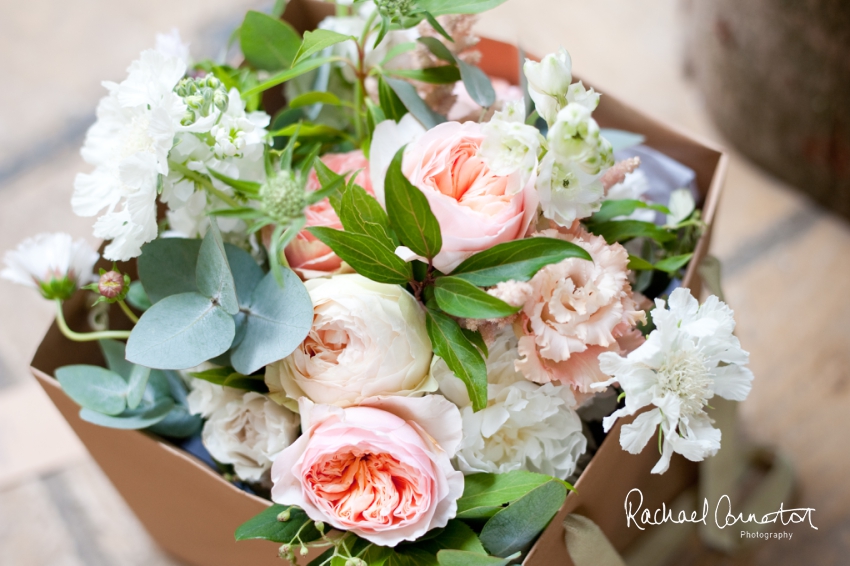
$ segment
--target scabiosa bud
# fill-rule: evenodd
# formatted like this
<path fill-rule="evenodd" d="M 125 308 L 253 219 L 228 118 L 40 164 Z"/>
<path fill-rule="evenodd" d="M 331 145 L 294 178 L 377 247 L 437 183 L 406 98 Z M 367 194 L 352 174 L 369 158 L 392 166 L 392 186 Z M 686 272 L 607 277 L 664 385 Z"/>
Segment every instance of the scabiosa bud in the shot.
<path fill-rule="evenodd" d="M 413 10 L 413 0 L 374 0 L 379 11 L 387 16 L 392 20 L 400 19 L 410 14 Z"/>
<path fill-rule="evenodd" d="M 182 98 L 187 107 L 186 112 L 180 123 L 184 126 L 189 126 L 202 117 L 206 117 L 213 113 L 215 108 L 223 113 L 228 107 L 228 93 L 221 81 L 211 74 L 204 77 L 194 78 L 188 77 L 180 80 L 174 90 Z"/>
<path fill-rule="evenodd" d="M 100 295 L 108 299 L 113 299 L 119 296 L 124 290 L 124 276 L 117 271 L 112 270 L 104 273 L 100 276 L 97 287 Z"/>
<path fill-rule="evenodd" d="M 297 217 L 302 213 L 306 203 L 306 194 L 304 189 L 298 181 L 288 172 L 282 172 L 281 174 L 271 178 L 260 187 L 259 194 L 263 209 L 275 221 L 282 223 Z"/>

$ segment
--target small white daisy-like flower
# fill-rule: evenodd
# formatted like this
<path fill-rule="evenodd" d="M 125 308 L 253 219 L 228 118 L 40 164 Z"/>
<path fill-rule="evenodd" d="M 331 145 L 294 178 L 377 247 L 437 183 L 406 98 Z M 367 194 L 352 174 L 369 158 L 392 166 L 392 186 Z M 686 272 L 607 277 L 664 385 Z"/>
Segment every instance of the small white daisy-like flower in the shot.
<path fill-rule="evenodd" d="M 5 268 L 0 273 L 0 277 L 16 283 L 38 289 L 47 299 L 68 299 L 77 288 L 97 280 L 92 271 L 100 255 L 82 239 L 74 241 L 70 235 L 63 233 L 44 233 L 25 240 L 14 250 L 7 251 L 4 257 Z"/>
<path fill-rule="evenodd" d="M 714 428 L 705 408 L 714 395 L 741 402 L 748 396 L 753 378 L 752 372 L 746 366 L 749 356 L 733 333 L 735 326 L 732 309 L 713 295 L 701 306 L 688 290 L 679 287 L 670 296 L 667 309 L 663 300 L 658 299 L 651 315 L 656 327 L 644 343 L 625 358 L 613 353 L 604 353 L 599 356 L 600 369 L 613 379 L 592 386 L 598 390 L 618 382 L 625 394 L 625 406 L 604 419 L 603 426 L 607 433 L 619 417 L 635 414 L 644 407 L 652 404 L 655 408 L 639 415 L 633 422 L 621 427 L 620 444 L 629 453 L 639 454 L 660 427 L 659 438 L 661 458 L 651 472 L 660 474 L 667 470 L 673 453 L 678 453 L 693 461 L 700 461 L 715 454 L 720 447 L 721 431 Z"/>

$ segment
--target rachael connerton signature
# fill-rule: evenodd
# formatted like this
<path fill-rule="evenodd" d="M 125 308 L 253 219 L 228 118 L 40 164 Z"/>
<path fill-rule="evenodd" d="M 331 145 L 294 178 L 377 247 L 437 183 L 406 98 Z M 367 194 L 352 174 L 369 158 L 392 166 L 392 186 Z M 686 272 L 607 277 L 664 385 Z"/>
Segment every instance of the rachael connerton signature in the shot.
<path fill-rule="evenodd" d="M 669 522 L 677 524 L 690 523 L 701 523 L 706 525 L 710 515 L 710 505 L 707 498 L 703 499 L 702 514 L 695 510 L 689 514 L 683 510 L 674 515 L 674 510 L 666 508 L 666 503 L 662 503 L 662 507 L 654 510 L 643 509 L 644 497 L 640 489 L 634 488 L 627 494 L 624 505 L 626 515 L 627 527 L 631 527 L 632 523 L 641 530 L 645 530 L 646 526 L 652 526 Z M 722 529 L 739 523 L 774 524 L 779 522 L 783 525 L 802 523 L 807 521 L 812 529 L 819 530 L 812 522 L 812 514 L 815 508 L 804 508 L 784 509 L 784 504 L 780 503 L 779 510 L 765 514 L 760 517 L 751 513 L 746 516 L 741 512 L 736 514 L 733 510 L 731 500 L 728 495 L 721 495 L 714 509 L 713 519 L 718 528 Z"/>

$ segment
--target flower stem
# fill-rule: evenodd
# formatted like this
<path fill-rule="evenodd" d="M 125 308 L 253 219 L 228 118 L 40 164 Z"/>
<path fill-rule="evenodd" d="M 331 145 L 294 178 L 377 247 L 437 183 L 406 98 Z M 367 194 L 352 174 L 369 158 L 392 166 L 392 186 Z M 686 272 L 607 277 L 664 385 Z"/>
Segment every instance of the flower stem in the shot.
<path fill-rule="evenodd" d="M 180 173 L 185 177 L 201 185 L 210 193 L 233 208 L 240 208 L 241 206 L 235 199 L 216 188 L 210 180 L 185 166 L 185 165 L 173 161 L 169 161 L 169 167 Z"/>
<path fill-rule="evenodd" d="M 121 309 L 128 318 L 135 324 L 139 322 L 139 318 L 135 314 L 129 307 L 124 300 L 120 300 L 118 303 Z"/>
<path fill-rule="evenodd" d="M 82 333 L 77 333 L 69 328 L 65 320 L 61 300 L 56 300 L 56 307 L 57 314 L 56 321 L 60 330 L 65 337 L 73 341 L 81 342 L 94 341 L 104 339 L 127 339 L 130 335 L 130 331 L 106 331 Z"/>

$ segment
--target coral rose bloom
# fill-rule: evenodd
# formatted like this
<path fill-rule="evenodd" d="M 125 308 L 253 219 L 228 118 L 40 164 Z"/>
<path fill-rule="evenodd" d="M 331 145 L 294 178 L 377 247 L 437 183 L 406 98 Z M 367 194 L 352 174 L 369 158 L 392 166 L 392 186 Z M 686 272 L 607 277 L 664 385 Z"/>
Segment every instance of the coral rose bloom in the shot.
<path fill-rule="evenodd" d="M 387 397 L 367 400 L 361 406 L 346 408 L 314 404 L 305 398 L 300 399 L 303 435 L 277 457 L 272 467 L 272 500 L 279 504 L 300 506 L 314 521 L 322 521 L 382 546 L 394 546 L 403 540 L 414 540 L 434 528 L 444 527 L 456 513 L 457 501 L 463 491 L 463 475 L 452 467 L 450 461 L 461 439 L 462 422 L 458 408 L 442 396 L 432 395 L 422 398 Z"/>
<path fill-rule="evenodd" d="M 598 355 L 606 351 L 623 352 L 631 350 L 643 341 L 634 325 L 645 320 L 645 315 L 636 305 L 627 276 L 628 253 L 620 244 L 608 245 L 602 237 L 592 235 L 582 230 L 574 234 L 564 234 L 555 230 L 545 230 L 538 235 L 571 241 L 588 251 L 594 261 L 571 258 L 543 267 L 528 283 L 532 289 L 516 324 L 521 327 L 518 351 L 522 359 L 516 362 L 516 368 L 532 381 L 539 383 L 559 381 L 584 394 L 592 393 L 590 384 L 607 379 L 599 369 Z"/>
<path fill-rule="evenodd" d="M 284 253 L 291 268 L 305 280 L 341 272 L 344 268 L 342 261 L 329 247 L 317 239 L 306 230 L 302 230 L 286 248 Z M 355 182 L 366 190 L 370 195 L 374 195 L 369 175 L 369 163 L 360 149 L 341 154 L 329 154 L 322 156 L 322 162 L 333 171 L 339 174 L 352 173 L 359 170 Z M 323 226 L 339 229 L 344 228 L 327 198 L 308 207 L 305 212 L 308 226 Z M 321 188 L 315 171 L 311 171 L 306 188 L 311 191 Z"/>
<path fill-rule="evenodd" d="M 477 154 L 484 140 L 480 124 L 473 122 L 460 123 L 448 122 L 439 125 L 424 133 L 413 131 L 406 117 L 398 125 L 391 121 L 381 123 L 375 131 L 372 148 L 372 178 L 378 200 L 384 202 L 384 176 L 392 157 L 401 145 L 410 141 L 404 153 L 403 172 L 412 184 L 422 191 L 441 227 L 443 247 L 433 261 L 434 267 L 445 273 L 450 272 L 469 256 L 498 244 L 524 237 L 537 209 L 537 195 L 534 189 L 535 175 L 524 181 L 520 170 L 505 176 L 494 174 Z M 406 252 L 400 255 L 406 259 L 414 257 Z"/>

